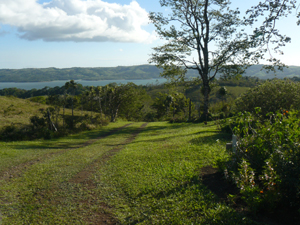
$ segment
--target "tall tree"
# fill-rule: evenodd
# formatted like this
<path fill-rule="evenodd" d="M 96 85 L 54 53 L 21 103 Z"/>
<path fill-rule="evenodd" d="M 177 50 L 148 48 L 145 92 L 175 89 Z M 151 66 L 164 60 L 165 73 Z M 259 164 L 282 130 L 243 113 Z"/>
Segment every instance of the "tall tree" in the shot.
<path fill-rule="evenodd" d="M 245 33 L 243 28 L 250 23 L 240 18 L 238 9 L 230 9 L 230 0 L 160 0 L 161 6 L 171 8 L 171 14 L 167 15 L 151 12 L 149 18 L 155 26 L 158 34 L 161 38 L 166 40 L 165 44 L 155 48 L 149 63 L 154 63 L 159 67 L 164 69 L 162 76 L 168 78 L 173 78 L 184 79 L 187 70 L 190 69 L 196 70 L 202 83 L 204 98 L 204 108 L 203 117 L 207 118 L 209 103 L 209 95 L 211 91 L 211 83 L 218 73 L 226 77 L 239 75 L 244 72 L 244 69 L 251 64 L 258 62 L 258 56 L 248 50 L 256 46 L 255 42 Z"/>

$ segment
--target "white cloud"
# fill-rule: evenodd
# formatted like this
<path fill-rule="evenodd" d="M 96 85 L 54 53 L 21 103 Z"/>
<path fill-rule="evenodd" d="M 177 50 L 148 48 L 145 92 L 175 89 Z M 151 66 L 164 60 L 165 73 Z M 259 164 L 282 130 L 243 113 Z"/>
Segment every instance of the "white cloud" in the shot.
<path fill-rule="evenodd" d="M 71 41 L 80 42 L 85 41 L 102 42 L 106 41 L 117 42 L 150 42 L 156 39 L 155 32 L 151 34 L 141 28 L 149 23 L 148 14 L 145 9 L 141 8 L 137 2 L 133 1 L 128 5 L 122 5 L 114 3 L 108 3 L 101 0 L 52 0 L 51 2 L 42 4 L 37 3 L 37 0 L 0 0 L 0 23 L 10 25 L 18 28 L 19 34 L 22 39 L 33 40 L 41 39 L 45 41 Z"/>

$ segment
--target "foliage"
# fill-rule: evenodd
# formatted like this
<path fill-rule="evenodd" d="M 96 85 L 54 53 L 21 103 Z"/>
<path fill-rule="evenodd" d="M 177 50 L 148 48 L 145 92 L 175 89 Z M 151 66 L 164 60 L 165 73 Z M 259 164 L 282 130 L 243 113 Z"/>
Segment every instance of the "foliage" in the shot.
<path fill-rule="evenodd" d="M 159 37 L 166 40 L 165 44 L 159 47 L 154 48 L 155 53 L 153 53 L 150 62 L 154 63 L 160 68 L 165 69 L 160 76 L 173 79 L 183 80 L 188 69 L 197 71 L 197 79 L 201 80 L 204 97 L 203 118 L 207 118 L 209 106 L 209 97 L 211 90 L 211 84 L 218 74 L 226 78 L 240 76 L 248 65 L 258 62 L 259 55 L 249 50 L 255 48 L 257 44 L 255 40 L 250 37 L 244 32 L 243 28 L 248 25 L 247 21 L 241 20 L 239 16 L 240 12 L 237 8 L 236 10 L 230 8 L 230 1 L 188 0 L 165 0 L 160 1 L 161 7 L 168 7 L 172 12 L 166 16 L 162 13 L 150 13 L 150 19 L 155 26 Z M 190 56 L 194 53 L 197 56 L 196 59 Z"/>
<path fill-rule="evenodd" d="M 37 97 L 32 97 L 31 96 L 30 101 L 43 104 L 46 104 L 46 100 L 45 96 L 35 96 Z"/>
<path fill-rule="evenodd" d="M 296 82 L 293 82 L 289 80 L 280 80 L 274 79 L 276 80 L 267 81 L 260 85 L 249 90 L 240 97 L 236 102 L 236 111 L 239 112 L 247 111 L 250 112 L 255 112 L 255 107 L 261 107 L 261 114 L 265 115 L 270 112 L 275 112 L 281 109 L 289 110 L 292 108 L 296 109 L 300 109 L 300 83 Z"/>
<path fill-rule="evenodd" d="M 170 120 L 174 122 L 176 121 L 179 122 L 179 121 L 184 122 L 188 120 L 189 106 L 189 99 L 186 98 L 184 94 L 180 93 L 176 92 L 178 93 L 169 94 L 165 93 L 158 93 L 158 95 L 155 99 L 153 103 L 152 108 L 156 110 L 156 118 L 159 120 Z M 195 109 L 193 102 L 190 109 L 194 111 L 194 107 Z M 176 115 L 176 120 L 175 118 Z"/>
<path fill-rule="evenodd" d="M 283 65 L 278 59 L 274 58 L 271 52 L 273 49 L 273 53 L 283 54 L 281 48 L 291 41 L 291 38 L 284 35 L 276 28 L 276 23 L 280 18 L 286 17 L 294 11 L 298 14 L 298 19 L 300 14 L 298 11 L 297 2 L 296 0 L 264 0 L 266 1 L 261 1 L 256 5 L 247 10 L 247 17 L 244 18 L 250 25 L 257 24 L 257 21 L 262 21 L 262 24 L 253 31 L 252 39 L 260 46 L 259 51 L 256 52 L 263 58 L 265 54 L 269 53 L 268 61 L 276 65 L 281 69 Z M 264 66 L 271 70 L 276 71 L 272 65 Z M 297 23 L 299 25 L 299 19 Z"/>
<path fill-rule="evenodd" d="M 235 179 L 238 177 L 238 184 L 241 190 L 241 194 L 246 198 L 251 207 L 255 210 L 271 210 L 275 207 L 281 204 L 291 207 L 299 207 L 300 193 L 299 194 L 300 184 L 300 126 L 299 128 L 300 121 L 296 115 L 296 112 L 290 112 L 286 110 L 279 111 L 275 114 L 271 113 L 268 114 L 269 119 L 263 119 L 265 118 L 261 113 L 260 108 L 256 108 L 256 113 L 240 113 L 234 122 L 236 124 L 233 131 L 238 137 L 237 152 L 232 154 L 230 163 L 228 165 L 228 171 Z M 251 171 L 251 176 L 248 175 Z M 251 198 L 248 194 L 251 193 Z"/>
<path fill-rule="evenodd" d="M 102 102 L 103 106 L 100 107 L 104 109 L 104 114 L 110 117 L 111 122 L 115 122 L 119 115 L 129 120 L 133 119 L 133 120 L 141 118 L 141 114 L 140 113 L 143 107 L 143 97 L 147 95 L 142 89 L 138 88 L 138 86 L 133 83 L 122 84 L 118 85 L 116 83 L 112 83 L 105 86 L 102 90 Z"/>

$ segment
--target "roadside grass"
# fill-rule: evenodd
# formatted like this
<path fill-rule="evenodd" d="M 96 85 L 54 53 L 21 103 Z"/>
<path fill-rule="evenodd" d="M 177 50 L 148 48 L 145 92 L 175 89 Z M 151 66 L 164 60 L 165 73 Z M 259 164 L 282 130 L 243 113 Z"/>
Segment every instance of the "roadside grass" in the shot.
<path fill-rule="evenodd" d="M 218 161 L 226 160 L 228 156 L 225 150 L 225 144 L 229 137 L 225 134 L 221 134 L 211 122 L 206 126 L 202 124 L 170 124 L 165 122 L 150 123 L 132 143 L 128 145 L 99 170 L 94 177 L 98 193 L 106 203 L 115 209 L 115 216 L 121 224 L 231 224 L 257 224 L 248 218 L 232 209 L 223 202 L 202 183 L 201 168 L 210 165 L 216 167 Z"/>
<path fill-rule="evenodd" d="M 99 208 L 96 199 L 93 204 L 85 201 L 90 198 L 89 191 L 80 184 L 72 183 L 68 181 L 98 158 L 116 146 L 122 144 L 124 141 L 140 124 L 136 123 L 87 146 L 77 147 L 79 146 L 92 138 L 102 135 L 126 124 L 126 122 L 111 124 L 98 130 L 78 134 L 55 140 L 47 141 L 43 140 L 39 141 L 35 141 L 6 143 L 0 142 L 0 151 L 5 157 L 1 158 L 0 166 L 2 173 L 8 173 L 16 167 L 23 163 L 40 159 L 32 164 L 26 165 L 18 175 L 4 179 L 0 179 L 0 212 L 2 216 L 3 224 L 83 224 L 85 218 Z"/>

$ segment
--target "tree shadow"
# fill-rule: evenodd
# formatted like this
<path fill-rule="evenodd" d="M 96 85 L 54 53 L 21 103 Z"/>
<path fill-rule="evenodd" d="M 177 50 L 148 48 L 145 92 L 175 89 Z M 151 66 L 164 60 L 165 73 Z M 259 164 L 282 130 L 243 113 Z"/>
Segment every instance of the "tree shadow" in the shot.
<path fill-rule="evenodd" d="M 42 149 L 74 149 L 86 146 L 93 143 L 98 140 L 102 139 L 115 134 L 127 134 L 135 132 L 138 128 L 134 127 L 130 127 L 131 124 L 126 124 L 125 126 L 117 128 L 113 128 L 100 130 L 98 129 L 93 131 L 85 132 L 79 134 L 67 136 L 67 137 L 48 140 L 43 140 L 40 142 L 36 143 L 36 141 L 27 141 L 26 145 L 11 145 L 16 149 Z M 74 140 L 75 139 L 79 139 L 83 140 L 79 142 L 73 142 L 70 140 Z"/>
<path fill-rule="evenodd" d="M 156 199 L 158 202 L 165 199 L 172 198 L 172 196 L 177 195 L 179 196 L 184 193 L 190 188 L 194 189 L 196 187 L 198 191 L 193 194 L 195 194 L 194 198 L 199 198 L 199 201 L 204 201 L 207 205 L 203 207 L 208 207 L 215 208 L 218 204 L 227 205 L 227 198 L 228 194 L 235 194 L 237 191 L 235 187 L 225 181 L 221 172 L 214 168 L 209 166 L 201 169 L 198 174 L 192 177 L 186 182 L 182 183 L 177 186 L 166 191 L 161 191 L 157 193 L 152 195 L 151 197 Z M 210 218 L 205 222 L 201 224 L 213 224 L 215 225 L 220 224 L 220 220 L 225 224 L 229 225 L 236 224 L 249 224 L 249 219 L 251 222 L 251 218 L 248 218 L 248 222 L 242 220 L 247 216 L 241 211 L 226 209 L 228 210 L 223 210 L 217 211 L 215 216 L 219 218 L 219 220 L 213 221 Z M 126 218 L 127 224 L 137 224 L 147 220 L 146 217 L 139 220 L 140 221 L 134 220 L 131 216 Z M 136 198 L 140 198 L 149 193 L 140 193 Z M 193 214 L 197 214 L 191 205 L 191 208 L 186 210 L 193 210 Z M 148 210 L 150 211 L 143 214 L 147 215 L 151 214 L 151 209 Z"/>
<path fill-rule="evenodd" d="M 204 136 L 192 139 L 190 142 L 190 143 L 195 145 L 199 145 L 199 146 L 203 144 L 213 144 L 217 142 L 218 141 L 223 142 L 227 142 L 231 141 L 231 135 L 226 133 L 221 133 L 217 131 L 210 131 L 208 132 L 202 132 L 205 133 L 211 133 L 211 135 Z"/>

